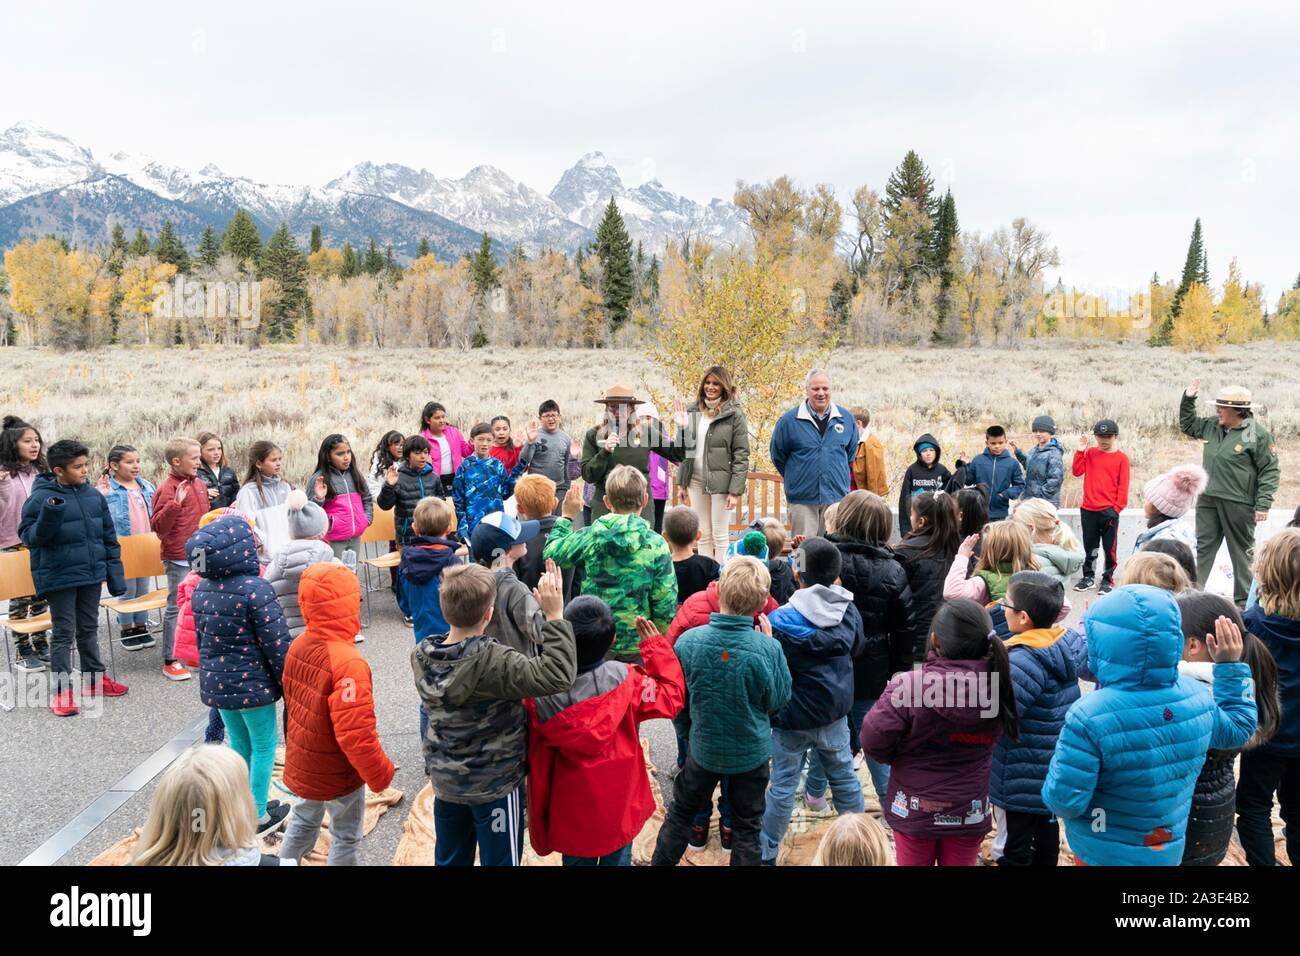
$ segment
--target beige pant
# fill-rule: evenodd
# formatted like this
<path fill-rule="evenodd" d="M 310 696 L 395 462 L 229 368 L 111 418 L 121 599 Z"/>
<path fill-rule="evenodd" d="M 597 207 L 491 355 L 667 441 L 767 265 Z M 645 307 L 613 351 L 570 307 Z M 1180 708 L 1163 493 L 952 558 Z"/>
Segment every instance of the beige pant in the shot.
<path fill-rule="evenodd" d="M 813 537 L 825 534 L 825 525 L 824 514 L 831 505 L 788 504 L 788 513 L 792 530 L 792 535 L 802 535 L 806 537 Z"/>
<path fill-rule="evenodd" d="M 729 545 L 729 530 L 730 518 L 726 505 L 727 495 L 705 495 L 701 480 L 692 480 L 688 489 L 691 506 L 698 516 L 701 537 L 698 546 L 698 553 L 722 563 Z"/>

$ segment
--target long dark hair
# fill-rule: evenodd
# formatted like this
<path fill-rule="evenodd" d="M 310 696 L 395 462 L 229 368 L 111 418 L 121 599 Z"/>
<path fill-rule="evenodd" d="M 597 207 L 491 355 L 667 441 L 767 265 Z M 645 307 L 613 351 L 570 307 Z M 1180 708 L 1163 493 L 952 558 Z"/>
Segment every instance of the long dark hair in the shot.
<path fill-rule="evenodd" d="M 1249 666 L 1255 685 L 1255 697 L 1258 714 L 1258 727 L 1242 749 L 1252 749 L 1266 742 L 1276 734 L 1281 722 L 1281 706 L 1279 697 L 1277 665 L 1268 649 L 1256 636 L 1249 632 L 1237 607 L 1219 595 L 1201 591 L 1186 591 L 1176 597 L 1181 616 L 1184 640 L 1194 638 L 1204 641 L 1207 635 L 1214 633 L 1216 619 L 1221 616 L 1229 618 L 1241 631 L 1243 638 L 1243 661 Z"/>
<path fill-rule="evenodd" d="M 956 599 L 943 604 L 936 613 L 931 623 L 931 631 L 937 641 L 939 650 L 943 657 L 952 660 L 988 660 L 998 683 L 998 718 L 1004 734 L 1012 740 L 1018 740 L 1019 729 L 1008 652 L 1001 639 L 996 636 L 989 613 L 977 602 L 967 599 Z"/>
<path fill-rule="evenodd" d="M 496 415 L 490 421 L 490 427 L 494 429 L 495 425 L 498 421 L 504 421 L 508 427 L 506 443 L 503 447 L 509 450 L 514 450 L 513 436 L 509 431 L 511 424 L 510 419 L 504 415 Z"/>
<path fill-rule="evenodd" d="M 103 472 L 104 475 L 108 475 L 114 466 L 118 464 L 125 455 L 129 453 L 138 453 L 138 451 L 134 446 L 127 444 L 118 444 L 113 446 L 108 453 L 106 459 L 107 464 Z"/>
<path fill-rule="evenodd" d="M 418 432 L 429 429 L 429 420 L 432 415 L 439 411 L 446 412 L 445 406 L 438 402 L 434 401 L 429 401 L 425 405 L 422 411 L 420 424 L 416 431 Z"/>
<path fill-rule="evenodd" d="M 10 415 L 3 418 L 3 430 L 0 434 L 0 467 L 4 467 L 11 476 L 15 476 L 29 465 L 19 458 L 17 445 L 26 431 L 30 430 L 36 433 L 40 446 L 37 458 L 29 464 L 39 473 L 46 473 L 49 469 L 45 454 L 45 444 L 38 429 L 20 418 Z"/>
<path fill-rule="evenodd" d="M 330 460 L 331 452 L 341 444 L 351 445 L 344 435 L 335 432 L 324 439 L 319 449 L 315 472 L 325 478 L 326 490 L 324 502 L 332 501 L 337 495 L 330 477 L 331 470 L 336 470 Z M 353 481 L 354 489 L 360 492 L 365 484 L 365 478 L 359 467 L 356 454 L 352 452 L 348 473 Z"/>
<path fill-rule="evenodd" d="M 938 559 L 949 565 L 953 561 L 960 545 L 959 525 L 957 515 L 957 507 L 953 496 L 945 492 L 927 492 L 913 496 L 910 500 L 910 511 L 925 522 L 923 529 L 913 529 L 898 547 L 898 551 L 915 551 L 916 559 Z M 928 540 L 921 542 L 912 539 L 926 536 Z"/>
<path fill-rule="evenodd" d="M 981 534 L 989 519 L 989 498 L 987 486 L 979 484 L 961 489 L 956 493 L 956 508 L 960 516 L 959 539 L 963 540 L 971 534 Z"/>
<path fill-rule="evenodd" d="M 376 479 L 383 477 L 388 468 L 397 462 L 389 452 L 389 445 L 394 442 L 404 442 L 404 437 L 401 432 L 394 430 L 388 430 L 381 438 L 371 458 L 377 463 L 373 475 Z"/>
<path fill-rule="evenodd" d="M 265 504 L 265 498 L 263 490 L 263 477 L 258 467 L 260 463 L 264 461 L 275 451 L 282 451 L 275 443 L 265 440 L 260 440 L 253 443 L 248 450 L 248 468 L 242 483 L 246 485 L 250 482 L 256 483 L 260 500 Z"/>

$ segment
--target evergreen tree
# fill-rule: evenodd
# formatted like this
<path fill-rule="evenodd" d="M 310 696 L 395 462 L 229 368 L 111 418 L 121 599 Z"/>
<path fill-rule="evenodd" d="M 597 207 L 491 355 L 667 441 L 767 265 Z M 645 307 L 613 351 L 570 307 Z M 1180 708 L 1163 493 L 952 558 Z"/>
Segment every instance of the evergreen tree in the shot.
<path fill-rule="evenodd" d="M 527 256 L 522 243 L 516 243 L 511 252 L 510 260 L 512 264 L 519 265 L 527 262 Z"/>
<path fill-rule="evenodd" d="M 417 258 L 425 257 L 431 254 L 431 250 L 429 240 L 423 236 L 419 242 L 417 250 Z"/>
<path fill-rule="evenodd" d="M 937 342 L 951 342 L 957 337 L 954 319 L 955 306 L 951 290 L 955 277 L 949 261 L 960 231 L 954 200 L 950 188 L 939 203 L 937 219 L 932 239 L 931 255 L 934 268 L 940 278 L 940 287 L 936 307 L 936 326 L 932 338 Z"/>
<path fill-rule="evenodd" d="M 131 255 L 136 257 L 149 255 L 150 249 L 150 243 L 146 234 L 142 228 L 137 228 L 136 234 L 128 247 L 128 251 Z"/>
<path fill-rule="evenodd" d="M 393 254 L 393 248 L 391 243 L 386 245 L 384 257 L 384 265 L 387 270 L 391 271 L 397 267 Z"/>
<path fill-rule="evenodd" d="M 171 220 L 165 220 L 153 248 L 154 257 L 161 263 L 166 263 L 174 265 L 179 273 L 188 273 L 190 265 L 189 254 L 176 235 Z"/>
<path fill-rule="evenodd" d="M 657 302 L 659 295 L 659 265 L 657 260 L 657 256 L 652 256 L 646 275 L 645 286 L 647 303 L 652 305 Z"/>
<path fill-rule="evenodd" d="M 623 220 L 612 195 L 603 217 L 597 229 L 594 252 L 602 264 L 601 293 L 611 329 L 616 331 L 627 320 L 634 289 L 632 245 Z"/>
<path fill-rule="evenodd" d="M 345 242 L 342 251 L 342 256 L 343 260 L 340 274 L 341 278 L 346 279 L 354 277 L 360 273 L 360 264 L 358 258 L 354 249 L 350 242 Z"/>
<path fill-rule="evenodd" d="M 321 228 L 319 224 L 313 225 L 310 236 L 310 240 L 309 253 L 319 252 L 322 246 L 321 232 Z"/>
<path fill-rule="evenodd" d="M 256 225 L 249 214 L 244 209 L 237 209 L 224 231 L 221 244 L 224 251 L 230 254 L 245 268 L 256 268 L 262 249 L 261 237 Z"/>
<path fill-rule="evenodd" d="M 115 222 L 111 231 L 110 254 L 119 257 L 119 258 L 126 253 L 128 246 L 123 226 L 120 222 Z"/>
<path fill-rule="evenodd" d="M 909 150 L 900 164 L 891 174 L 887 182 L 882 207 L 886 221 L 897 212 L 903 200 L 910 198 L 919 210 L 925 213 L 934 222 L 938 217 L 939 200 L 935 196 L 933 179 L 928 169 L 915 151 Z"/>
<path fill-rule="evenodd" d="M 306 319 L 310 312 L 310 301 L 306 291 L 307 261 L 285 223 L 281 225 L 271 237 L 261 255 L 260 270 L 261 277 L 273 279 L 279 288 L 279 293 L 269 311 L 266 333 L 270 341 L 288 341 L 294 337 L 295 322 Z"/>
<path fill-rule="evenodd" d="M 378 250 L 375 240 L 370 238 L 368 248 L 362 259 L 361 267 L 363 272 L 372 275 L 378 275 L 384 268 L 384 257 Z"/>
<path fill-rule="evenodd" d="M 484 295 L 499 284 L 498 268 L 492 249 L 489 234 L 483 233 L 478 251 L 471 259 L 471 274 L 479 294 Z"/>
<path fill-rule="evenodd" d="M 1173 339 L 1174 322 L 1181 313 L 1183 301 L 1193 284 L 1209 285 L 1208 265 L 1203 240 L 1201 221 L 1198 217 L 1195 221 L 1179 285 L 1174 295 L 1169 313 L 1149 342 L 1153 345 L 1170 345 Z"/>
<path fill-rule="evenodd" d="M 197 257 L 204 267 L 215 268 L 220 255 L 220 246 L 216 238 L 214 228 L 210 224 L 204 227 L 198 246 Z"/>

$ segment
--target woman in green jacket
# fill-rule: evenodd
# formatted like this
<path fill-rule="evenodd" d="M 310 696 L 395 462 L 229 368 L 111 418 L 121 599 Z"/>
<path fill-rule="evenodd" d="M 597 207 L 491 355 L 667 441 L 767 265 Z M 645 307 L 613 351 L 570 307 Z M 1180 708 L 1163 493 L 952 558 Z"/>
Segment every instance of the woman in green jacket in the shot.
<path fill-rule="evenodd" d="M 750 455 L 747 421 L 736 399 L 735 388 L 727 371 L 722 366 L 713 366 L 706 371 L 699 387 L 696 401 L 687 411 L 689 423 L 686 429 L 685 457 L 678 471 L 678 502 L 690 504 L 698 516 L 701 536 L 698 552 L 720 562 L 725 558 L 729 542 L 730 517 L 746 486 Z"/>

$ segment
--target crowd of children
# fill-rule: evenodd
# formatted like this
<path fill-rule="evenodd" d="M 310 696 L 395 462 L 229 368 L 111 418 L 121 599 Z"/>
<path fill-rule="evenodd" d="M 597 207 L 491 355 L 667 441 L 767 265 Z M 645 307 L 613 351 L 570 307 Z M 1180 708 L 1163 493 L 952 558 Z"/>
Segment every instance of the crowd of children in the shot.
<path fill-rule="evenodd" d="M 1057 864 L 1064 834 L 1077 864 L 1217 865 L 1236 830 L 1250 863 L 1274 862 L 1271 812 L 1276 793 L 1295 861 L 1300 803 L 1300 529 L 1280 532 L 1259 549 L 1248 610 L 1197 589 L 1195 546 L 1184 521 L 1206 479 L 1189 465 L 1145 485 L 1146 529 L 1126 562 L 1117 555 L 1118 518 L 1129 502 L 1129 464 L 1108 418 L 1081 437 L 1070 471 L 1083 479 L 1082 544 L 1058 515 L 1066 469 L 1053 418 L 1036 416 L 1028 455 L 998 425 L 986 429 L 984 452 L 946 467 L 933 434 L 918 438 L 897 499 L 897 538 L 879 442 L 863 442 L 853 463 L 853 490 L 825 513 L 826 536 L 788 539 L 779 520 L 760 520 L 724 551 L 706 546 L 698 508 L 667 505 L 667 457 L 643 470 L 614 456 L 599 470 L 598 500 L 584 502 L 581 455 L 552 400 L 518 433 L 504 415 L 472 425 L 467 441 L 438 402 L 424 406 L 417 434 L 383 433 L 365 471 L 346 435 L 328 435 L 301 490 L 284 477 L 283 452 L 271 441 L 252 443 L 242 484 L 215 433 L 167 442 L 156 488 L 134 446 L 115 444 L 94 481 L 87 446 L 69 439 L 46 446 L 34 426 L 9 416 L 0 439 L 0 549 L 29 548 L 36 595 L 10 603 L 11 622 L 51 610 L 51 630 L 17 639 L 17 666 L 52 671 L 51 711 L 72 716 L 84 695 L 123 696 L 100 657 L 97 614 L 103 590 L 129 599 L 148 592 L 150 579 L 125 580 L 119 538 L 156 533 L 169 591 L 160 634 L 163 675 L 182 682 L 198 670 L 200 698 L 211 710 L 206 741 L 165 773 L 136 852 L 136 863 L 296 863 L 315 843 L 325 812 L 330 814 L 331 864 L 357 863 L 366 788 L 384 790 L 396 771 L 377 734 L 370 668 L 359 651 L 361 590 L 354 562 L 377 507 L 393 512 L 396 599 L 413 638 L 411 661 L 426 775 L 433 782 L 437 864 L 519 865 L 526 831 L 537 853 L 560 852 L 566 865 L 629 865 L 633 840 L 654 811 L 638 724 L 673 718 L 678 739 L 677 773 L 651 862 L 667 866 L 708 845 L 717 792 L 718 840 L 734 865 L 776 864 L 795 808 L 838 815 L 817 850 L 816 865 L 973 865 L 996 820 L 993 857 L 1000 866 Z M 156 646 L 146 616 L 138 611 L 117 617 L 121 646 L 136 651 Z M 285 786 L 299 799 L 292 808 L 268 797 L 284 702 Z M 203 837 L 185 833 L 177 802 L 213 813 L 221 825 Z M 257 850 L 257 835 L 286 826 L 278 859 Z M 1075 627 L 1066 590 L 1099 593 Z M 881 815 L 865 814 L 864 780 L 871 780 Z M 637 407 L 637 421 L 661 428 L 653 408 Z M 72 646 L 84 685 L 73 687 Z M 854 408 L 863 435 L 871 414 Z"/>

